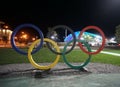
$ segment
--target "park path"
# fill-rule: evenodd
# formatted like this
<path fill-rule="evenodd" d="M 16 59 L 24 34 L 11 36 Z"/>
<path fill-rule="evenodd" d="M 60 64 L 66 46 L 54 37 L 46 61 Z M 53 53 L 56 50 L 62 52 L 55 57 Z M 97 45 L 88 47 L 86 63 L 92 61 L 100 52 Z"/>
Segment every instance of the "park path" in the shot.
<path fill-rule="evenodd" d="M 118 53 L 109 52 L 105 51 L 101 51 L 100 53 L 108 54 L 116 56 L 120 56 L 120 54 Z"/>

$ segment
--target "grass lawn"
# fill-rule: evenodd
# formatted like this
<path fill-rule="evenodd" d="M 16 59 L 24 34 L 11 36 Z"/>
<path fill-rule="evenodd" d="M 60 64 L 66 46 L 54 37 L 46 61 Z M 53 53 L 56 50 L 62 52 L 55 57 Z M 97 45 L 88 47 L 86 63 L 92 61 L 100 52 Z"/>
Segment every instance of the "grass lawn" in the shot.
<path fill-rule="evenodd" d="M 116 53 L 120 53 L 120 49 L 115 49 L 105 48 L 104 51 L 106 51 Z M 119 46 L 119 48 L 120 48 L 120 47 Z"/>
<path fill-rule="evenodd" d="M 0 48 L 0 65 L 6 64 L 21 63 L 29 63 L 29 61 L 27 55 L 23 55 L 16 52 L 14 49 L 10 48 Z M 105 54 L 100 53 L 96 55 L 92 55 L 91 61 L 89 62 L 105 63 L 109 64 L 118 65 L 120 66 L 120 57 L 116 56 L 114 56 L 106 54 Z M 32 55 L 33 59 L 38 63 L 43 62 L 53 62 L 55 60 L 56 56 L 57 55 L 51 52 L 51 51 L 46 48 L 42 48 L 44 49 L 38 50 L 40 51 Z M 68 61 L 72 63 L 73 62 L 78 62 L 83 63 L 88 57 L 88 55 L 84 53 L 80 50 L 74 50 L 72 51 L 68 54 L 66 54 L 66 57 Z M 111 52 L 115 52 L 119 53 L 119 50 L 107 49 L 103 49 L 106 51 Z M 60 62 L 64 62 L 63 57 L 62 59 L 62 55 L 59 61 Z"/>

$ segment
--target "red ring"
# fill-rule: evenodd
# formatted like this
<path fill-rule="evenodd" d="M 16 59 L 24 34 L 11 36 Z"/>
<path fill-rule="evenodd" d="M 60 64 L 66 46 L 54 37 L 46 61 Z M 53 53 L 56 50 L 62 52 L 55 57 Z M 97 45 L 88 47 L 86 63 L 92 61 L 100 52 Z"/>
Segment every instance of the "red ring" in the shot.
<path fill-rule="evenodd" d="M 99 27 L 95 26 L 88 26 L 84 28 L 83 28 L 78 37 L 80 39 L 84 31 L 85 32 L 87 30 L 91 29 L 95 29 L 96 30 L 101 34 L 102 38 L 102 44 L 98 50 L 94 52 L 89 52 L 85 49 L 83 48 L 82 43 L 78 42 L 78 45 L 81 49 L 82 50 L 86 53 L 90 55 L 91 54 L 96 54 L 100 52 L 102 50 L 103 50 L 105 43 L 105 37 L 104 33 Z"/>

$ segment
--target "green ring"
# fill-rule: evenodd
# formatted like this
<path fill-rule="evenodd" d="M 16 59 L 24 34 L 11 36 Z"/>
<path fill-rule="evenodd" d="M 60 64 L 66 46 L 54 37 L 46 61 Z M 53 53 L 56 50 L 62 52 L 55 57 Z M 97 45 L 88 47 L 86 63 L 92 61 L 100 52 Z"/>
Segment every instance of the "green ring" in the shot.
<path fill-rule="evenodd" d="M 70 67 L 74 69 L 78 69 L 82 68 L 87 65 L 90 61 L 91 57 L 91 56 L 90 54 L 87 60 L 86 58 L 86 61 L 82 64 L 77 66 L 70 64 L 67 60 L 65 56 L 66 49 L 69 44 L 73 42 L 73 40 L 71 40 L 71 41 L 67 43 L 64 47 L 62 57 L 63 55 L 63 59 L 66 64 Z M 85 41 L 77 39 L 76 41 L 78 42 L 82 42 L 87 48 L 89 52 L 91 52 L 91 48 L 90 47 Z"/>

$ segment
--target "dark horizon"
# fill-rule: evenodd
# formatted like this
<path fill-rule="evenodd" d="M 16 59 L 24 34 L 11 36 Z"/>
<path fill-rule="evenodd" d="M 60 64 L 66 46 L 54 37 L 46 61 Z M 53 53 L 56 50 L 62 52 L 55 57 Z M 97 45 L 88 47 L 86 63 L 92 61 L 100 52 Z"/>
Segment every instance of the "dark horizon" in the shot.
<path fill-rule="evenodd" d="M 50 0 L 46 1 L 40 1 L 38 2 L 32 1 L 21 3 L 23 2 L 18 2 L 20 4 L 16 4 L 17 2 L 15 2 L 5 7 L 2 6 L 1 8 L 0 21 L 3 21 L 9 24 L 10 25 L 12 30 L 13 30 L 18 26 L 25 23 L 30 23 L 34 24 L 40 28 L 43 32 L 45 35 L 48 31 L 48 28 L 51 27 L 58 25 L 66 25 L 71 28 L 75 31 L 81 31 L 81 29 L 85 27 L 90 25 L 94 25 L 100 27 L 103 31 L 104 32 L 106 37 L 113 37 L 115 34 L 115 27 L 119 25 L 120 23 L 120 1 L 118 0 L 103 0 L 105 1 L 99 0 L 78 0 L 74 1 L 58 0 L 59 1 L 53 0 Z"/>

